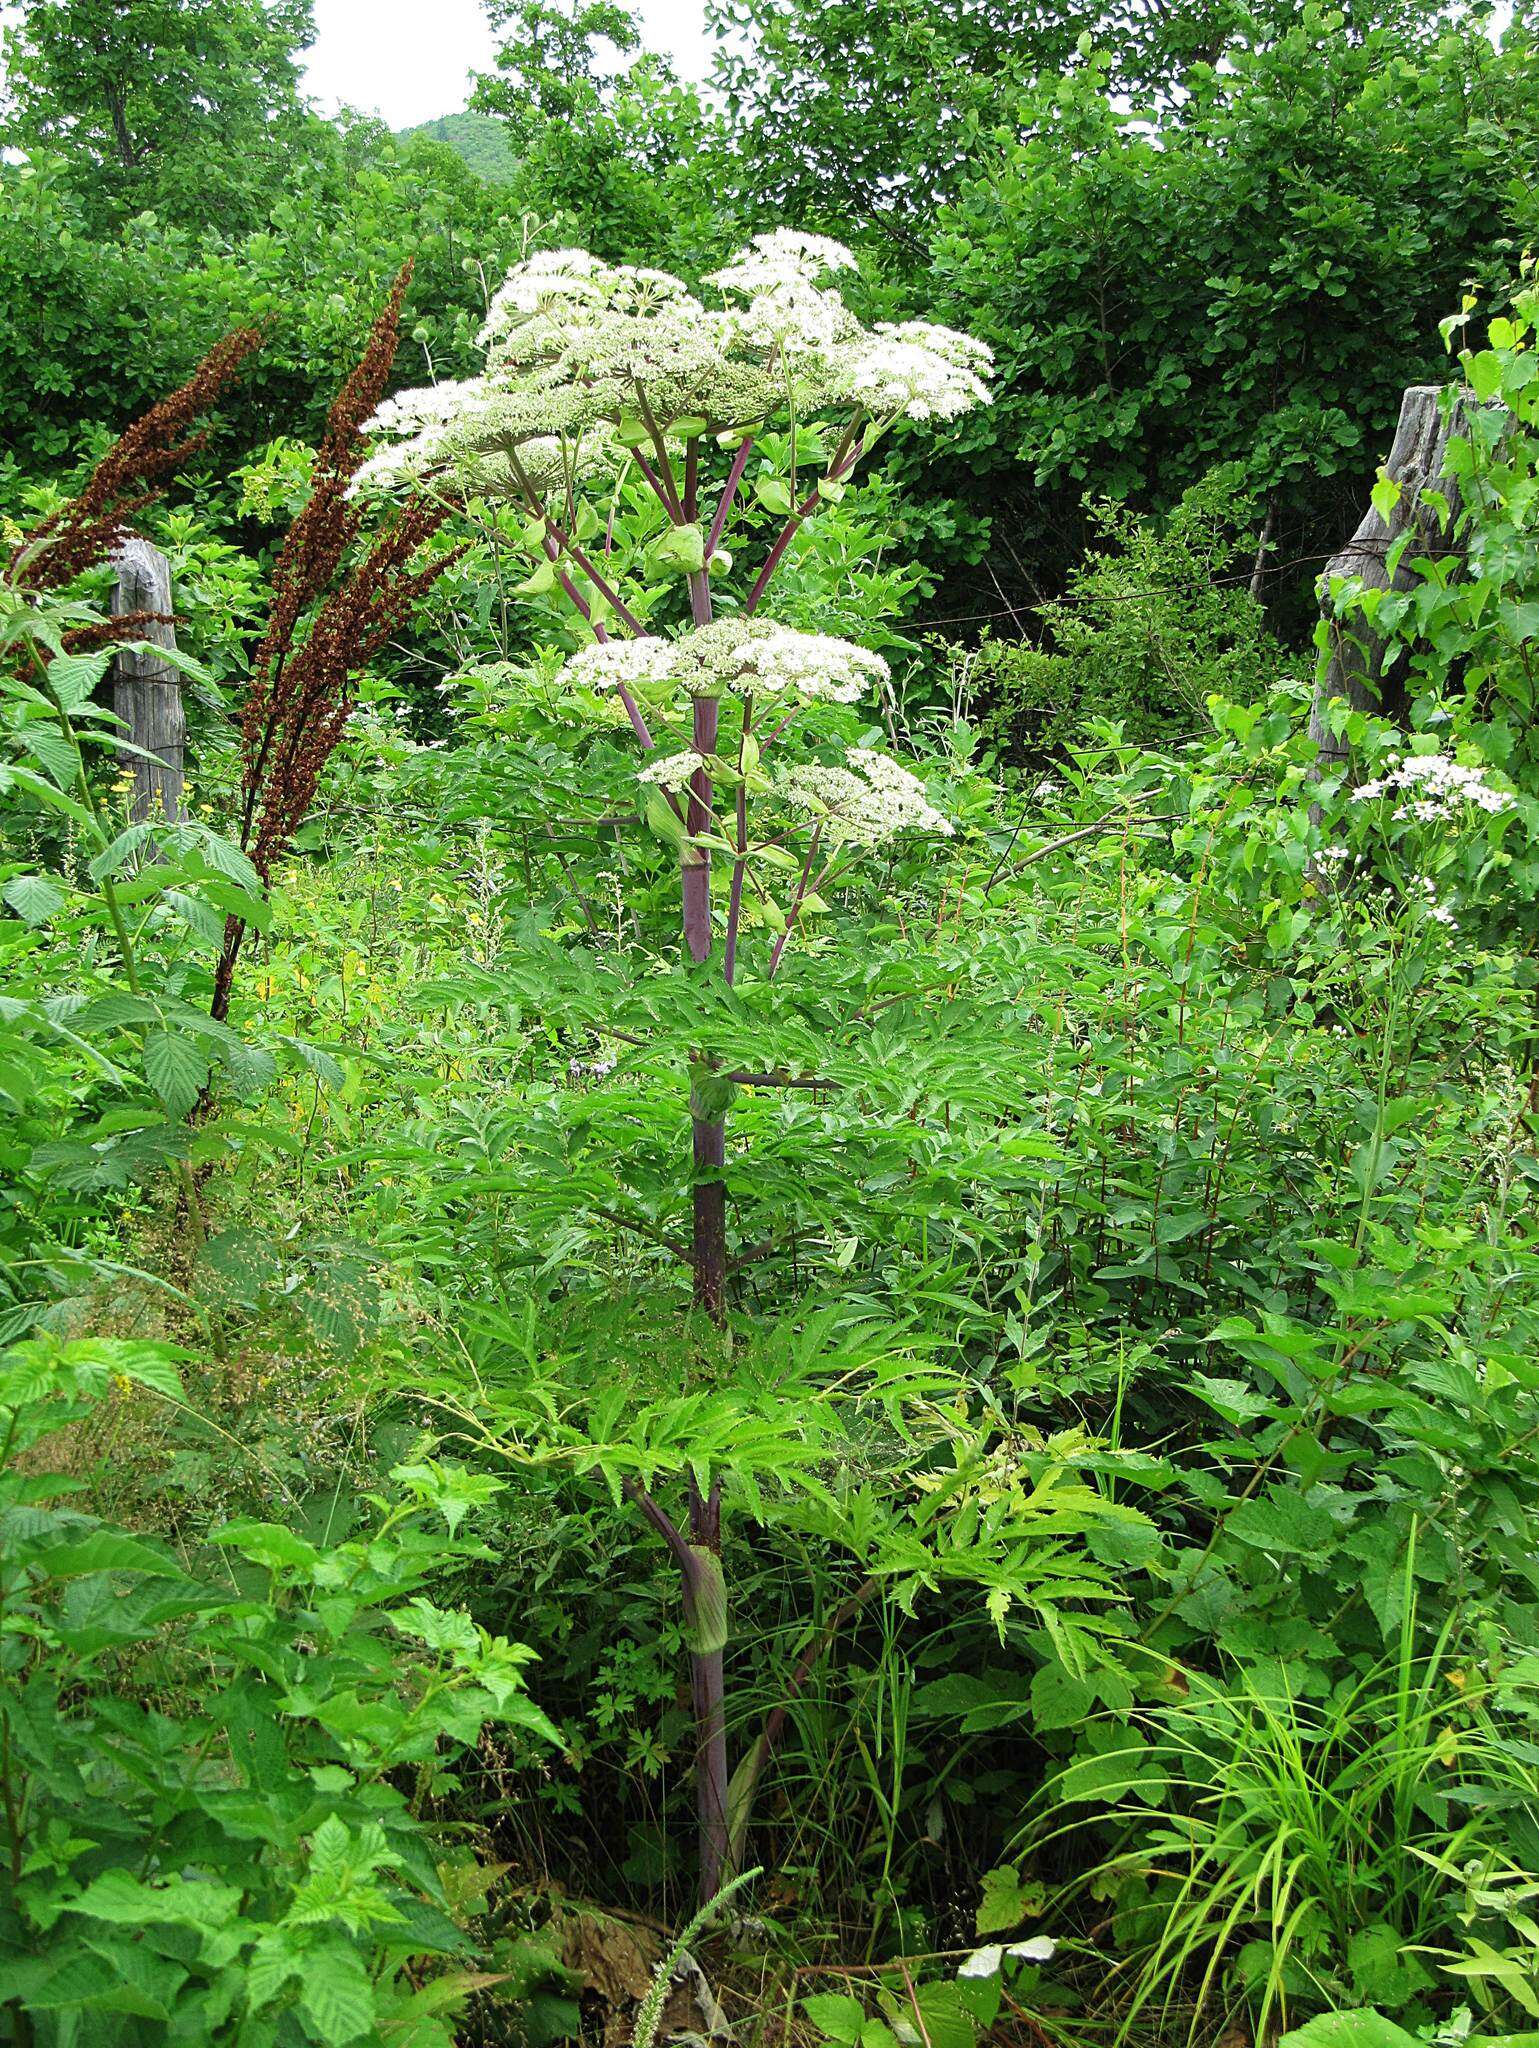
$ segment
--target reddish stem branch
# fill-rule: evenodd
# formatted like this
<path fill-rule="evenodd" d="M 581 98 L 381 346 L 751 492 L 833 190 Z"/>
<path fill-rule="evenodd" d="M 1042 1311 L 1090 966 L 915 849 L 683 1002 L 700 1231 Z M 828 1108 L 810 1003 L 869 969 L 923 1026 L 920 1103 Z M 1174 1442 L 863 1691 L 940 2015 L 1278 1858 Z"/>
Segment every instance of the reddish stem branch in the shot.
<path fill-rule="evenodd" d="M 708 562 L 716 551 L 753 445 L 751 435 L 740 445 L 729 471 L 706 542 L 705 557 Z"/>

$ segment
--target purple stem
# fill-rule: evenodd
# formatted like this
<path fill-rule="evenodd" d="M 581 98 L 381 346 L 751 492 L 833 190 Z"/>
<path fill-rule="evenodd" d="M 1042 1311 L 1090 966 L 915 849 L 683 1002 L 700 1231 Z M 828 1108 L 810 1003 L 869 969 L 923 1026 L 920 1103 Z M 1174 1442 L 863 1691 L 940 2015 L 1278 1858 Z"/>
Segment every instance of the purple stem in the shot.
<path fill-rule="evenodd" d="M 753 614 L 781 559 L 802 524 L 822 503 L 819 484 L 788 517 L 785 526 L 773 545 L 742 607 L 742 617 Z M 852 472 L 859 458 L 859 449 L 845 450 L 842 446 L 823 481 L 838 482 Z"/>
<path fill-rule="evenodd" d="M 740 446 L 730 468 L 708 536 L 705 551 L 707 562 L 713 556 L 718 545 L 753 445 L 753 439 L 750 435 Z"/>
<path fill-rule="evenodd" d="M 746 868 L 747 821 L 747 793 L 745 783 L 740 779 L 736 794 L 736 853 L 731 878 L 724 960 L 724 977 L 729 986 L 734 982 L 739 927 Z M 753 703 L 751 695 L 745 695 L 738 766 L 740 777 L 743 771 L 744 742 L 748 739 L 752 723 Z"/>
<path fill-rule="evenodd" d="M 639 707 L 626 686 L 622 683 L 616 685 L 619 697 L 627 713 L 637 738 L 645 749 L 650 750 L 654 748 L 655 743 Z"/>
<path fill-rule="evenodd" d="M 719 1649 L 691 1652 L 691 1686 L 696 1722 L 696 1802 L 699 1839 L 701 1901 L 706 1904 L 719 1890 L 729 1852 L 727 1802 L 729 1781 L 724 1694 L 724 1654 Z M 716 1481 L 705 1496 L 690 1478 L 690 1531 L 688 1540 L 640 1480 L 627 1480 L 623 1490 L 665 1543 L 678 1568 L 684 1586 L 686 1613 L 694 1609 L 703 1573 L 698 1551 L 706 1551 L 720 1560 L 720 1481 Z"/>
<path fill-rule="evenodd" d="M 645 626 L 638 620 L 576 542 L 548 515 L 548 514 L 541 512 L 547 528 L 547 538 L 553 538 L 599 592 L 635 637 L 647 637 Z"/>
<path fill-rule="evenodd" d="M 696 1801 L 700 1840 L 700 1889 L 702 1904 L 711 1901 L 720 1888 L 729 1851 L 728 1810 L 729 1781 L 724 1696 L 724 1653 L 720 1648 L 692 1656 L 692 1692 L 697 1731 Z M 692 1475 L 690 1482 L 690 1532 L 693 1545 L 721 1559 L 720 1480 L 714 1482 L 704 1497 Z"/>
<path fill-rule="evenodd" d="M 684 488 L 684 509 L 687 522 L 694 523 L 698 515 L 698 491 L 699 445 L 698 438 L 691 436 L 686 445 Z"/>
<path fill-rule="evenodd" d="M 813 829 L 807 855 L 787 919 L 785 929 L 775 941 L 768 967 L 767 978 L 773 978 L 786 944 L 795 926 L 802 903 L 807 892 L 810 875 L 817 851 L 822 828 L 821 821 Z"/>
<path fill-rule="evenodd" d="M 684 935 L 692 960 L 699 964 L 708 957 L 711 945 L 710 850 L 687 845 L 682 856 L 682 894 Z M 719 705 L 715 698 L 695 698 L 692 737 L 694 751 L 704 756 L 715 752 L 719 727 Z M 692 838 L 708 828 L 711 815 L 711 785 L 708 770 L 702 765 L 691 779 L 686 828 Z"/>

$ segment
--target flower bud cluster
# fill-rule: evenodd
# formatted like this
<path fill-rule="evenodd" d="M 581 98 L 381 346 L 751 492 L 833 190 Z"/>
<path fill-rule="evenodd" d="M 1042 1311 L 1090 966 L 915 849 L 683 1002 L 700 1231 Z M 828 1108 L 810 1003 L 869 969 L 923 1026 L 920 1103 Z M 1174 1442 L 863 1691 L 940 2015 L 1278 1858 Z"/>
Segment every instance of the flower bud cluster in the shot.
<path fill-rule="evenodd" d="M 953 825 L 930 803 L 921 780 L 891 758 L 871 748 L 857 747 L 847 750 L 845 767 L 821 763 L 799 763 L 777 778 L 777 789 L 786 801 L 818 818 L 827 837 L 862 846 L 878 846 L 904 830 L 917 829 L 951 837 Z"/>

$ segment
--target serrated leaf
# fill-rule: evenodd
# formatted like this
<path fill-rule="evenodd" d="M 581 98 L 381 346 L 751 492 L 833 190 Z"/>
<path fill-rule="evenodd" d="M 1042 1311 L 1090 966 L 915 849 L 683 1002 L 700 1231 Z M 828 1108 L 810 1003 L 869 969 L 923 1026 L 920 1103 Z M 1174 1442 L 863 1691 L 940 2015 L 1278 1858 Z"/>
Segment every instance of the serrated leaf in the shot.
<path fill-rule="evenodd" d="M 208 1079 L 208 1062 L 202 1050 L 188 1034 L 165 1030 L 155 1030 L 147 1034 L 144 1047 L 147 1078 L 172 1117 L 183 1117 L 194 1107 Z"/>
<path fill-rule="evenodd" d="M 111 646 L 82 653 L 56 656 L 48 665 L 48 681 L 51 691 L 66 712 L 70 712 L 90 698 L 114 661 L 116 650 Z"/>
<path fill-rule="evenodd" d="M 20 875 L 11 878 L 4 886 L 3 899 L 26 923 L 36 926 L 45 924 L 61 910 L 69 898 L 66 889 L 51 877 L 44 875 Z"/>
<path fill-rule="evenodd" d="M 330 2048 L 339 2048 L 371 2029 L 375 2016 L 375 1994 L 362 1960 L 356 1951 L 336 1942 L 304 1956 L 301 1963 L 299 2007 L 320 2040 Z"/>

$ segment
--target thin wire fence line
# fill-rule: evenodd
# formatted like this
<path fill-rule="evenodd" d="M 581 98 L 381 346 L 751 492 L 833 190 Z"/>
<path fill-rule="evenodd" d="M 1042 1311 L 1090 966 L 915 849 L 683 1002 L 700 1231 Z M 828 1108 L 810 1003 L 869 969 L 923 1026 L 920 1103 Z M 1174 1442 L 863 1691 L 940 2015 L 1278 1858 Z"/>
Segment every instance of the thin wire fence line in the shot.
<path fill-rule="evenodd" d="M 1188 594 L 1191 590 L 1247 585 L 1254 579 L 1252 569 L 1195 581 L 1185 589 L 1176 583 L 1150 589 L 1081 596 L 1069 594 L 1037 603 L 1001 607 L 986 611 L 898 622 L 907 627 L 918 629 L 985 621 L 1003 617 L 1019 617 L 1048 608 L 1070 605 L 1098 605 Z M 1302 567 L 1332 561 L 1336 553 L 1387 554 L 1390 543 L 1376 544 L 1355 543 L 1328 554 L 1310 554 L 1265 567 L 1262 574 L 1272 578 Z"/>

